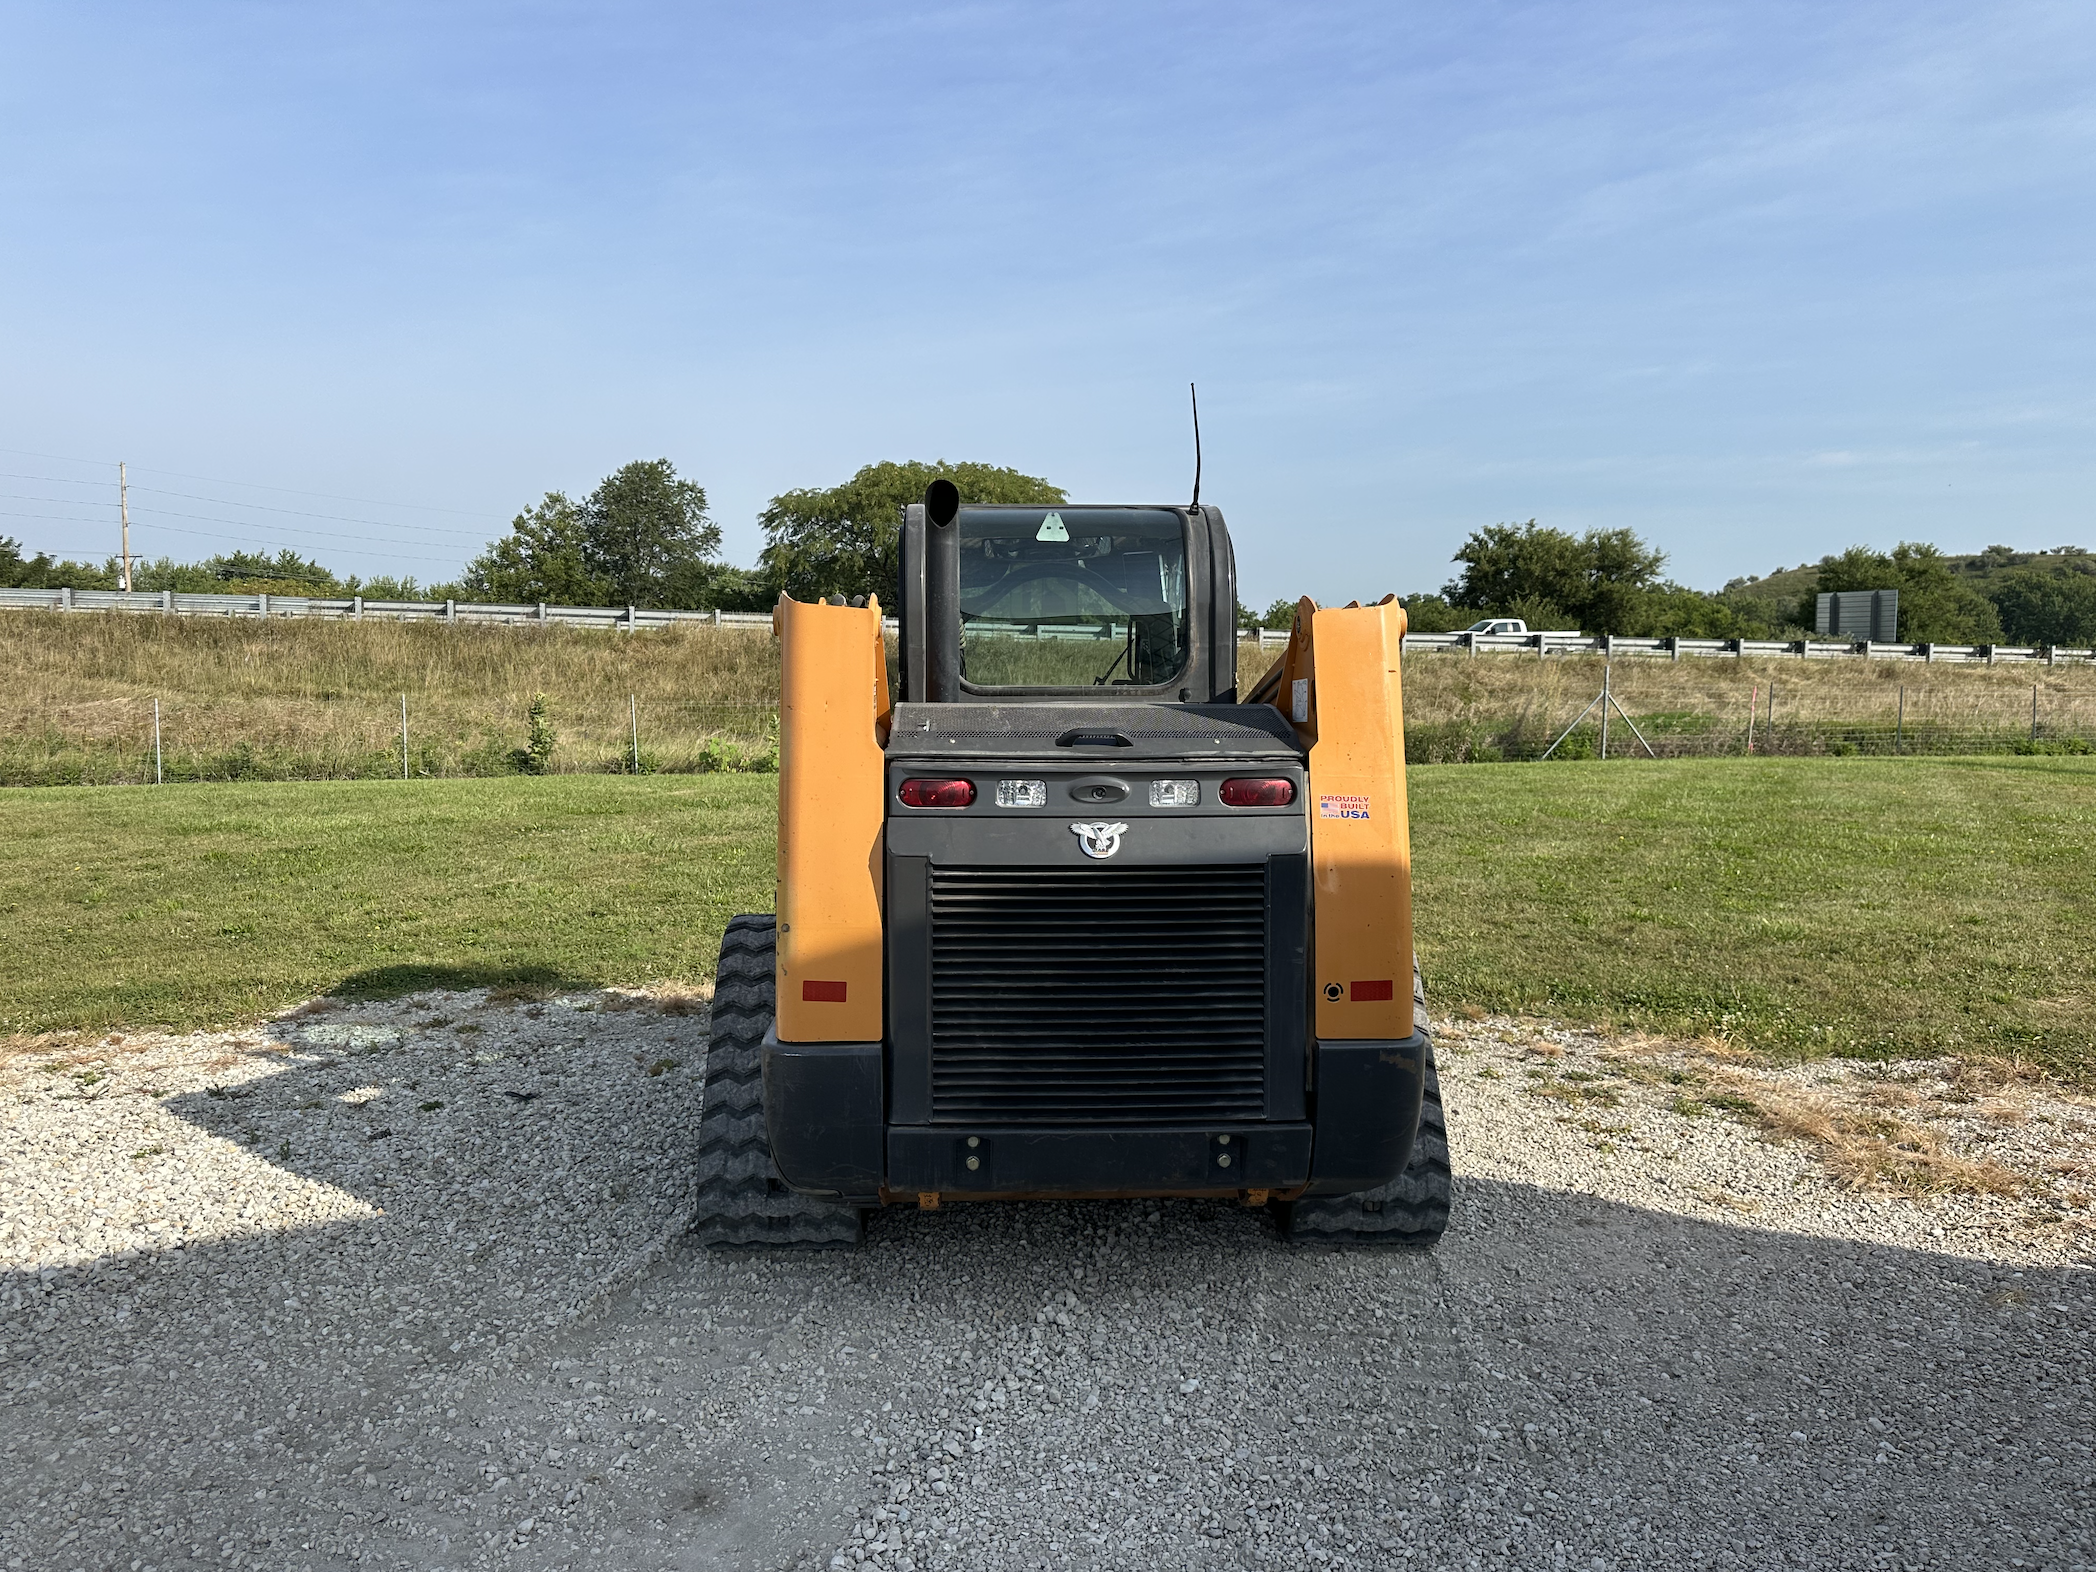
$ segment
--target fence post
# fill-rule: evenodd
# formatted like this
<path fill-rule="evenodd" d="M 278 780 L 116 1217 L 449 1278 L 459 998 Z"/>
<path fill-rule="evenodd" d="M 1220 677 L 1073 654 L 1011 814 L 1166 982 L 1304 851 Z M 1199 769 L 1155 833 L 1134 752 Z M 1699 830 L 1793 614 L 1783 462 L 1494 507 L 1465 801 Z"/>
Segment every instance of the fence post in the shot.
<path fill-rule="evenodd" d="M 1932 642 L 1924 641 L 1920 646 L 1924 663 L 1933 663 L 1934 657 L 1934 646 Z"/>
<path fill-rule="evenodd" d="M 69 586 L 60 588 L 60 610 L 69 612 L 74 610 L 73 589 Z"/>
<path fill-rule="evenodd" d="M 447 623 L 456 623 L 456 601 L 448 597 L 445 604 L 444 618 Z"/>
<path fill-rule="evenodd" d="M 711 612 L 711 622 L 714 627 L 718 628 L 722 621 L 721 612 L 719 608 L 714 608 Z"/>
<path fill-rule="evenodd" d="M 1672 660 L 1677 664 L 1680 659 L 1679 636 L 1668 636 L 1666 643 Z"/>
<path fill-rule="evenodd" d="M 1612 636 L 1605 634 L 1601 636 L 1605 658 L 1604 673 L 1604 686 L 1601 713 L 1600 759 L 1605 762 L 1608 756 L 1610 721 L 1610 710 L 1612 702 Z"/>
<path fill-rule="evenodd" d="M 629 603 L 625 609 L 625 629 L 629 634 L 635 631 L 636 627 L 635 616 L 635 606 Z"/>
<path fill-rule="evenodd" d="M 362 621 L 364 613 L 364 598 L 359 594 L 353 597 L 352 620 Z"/>
<path fill-rule="evenodd" d="M 637 709 L 637 697 L 629 694 L 629 712 L 631 724 L 632 772 L 637 776 L 640 772 L 640 756 L 638 742 Z"/>
<path fill-rule="evenodd" d="M 401 744 L 402 778 L 407 781 L 409 774 L 408 705 L 406 694 L 402 693 L 400 701 L 401 709 Z"/>
<path fill-rule="evenodd" d="M 165 588 L 161 593 L 161 612 L 170 614 L 174 611 L 173 600 L 173 591 Z"/>
<path fill-rule="evenodd" d="M 2034 683 L 2032 697 L 2030 731 L 2030 740 L 2034 745 L 2037 740 L 2038 731 L 2039 699 L 2039 685 Z"/>
<path fill-rule="evenodd" d="M 1896 725 L 1895 748 L 1896 755 L 1903 753 L 1903 737 L 1905 694 L 1905 688 L 1902 684 L 1899 689 L 1898 714 Z"/>
<path fill-rule="evenodd" d="M 160 703 L 156 696 L 153 702 L 154 755 L 155 759 L 155 785 L 163 784 L 163 767 L 160 710 Z"/>
<path fill-rule="evenodd" d="M 1985 662 L 1989 667 L 1995 663 L 1995 647 L 1992 643 L 1981 646 Z"/>
<path fill-rule="evenodd" d="M 536 614 L 538 623 L 543 626 L 547 623 L 548 619 L 547 603 L 542 600 L 536 604 Z"/>
<path fill-rule="evenodd" d="M 1757 681 L 1750 690 L 1750 703 L 1748 724 L 1746 734 L 1746 753 L 1751 756 L 1754 751 L 1754 729 L 1759 700 L 1759 686 Z"/>
<path fill-rule="evenodd" d="M 258 616 L 262 619 L 267 619 L 269 615 L 269 596 L 267 592 L 258 594 Z"/>

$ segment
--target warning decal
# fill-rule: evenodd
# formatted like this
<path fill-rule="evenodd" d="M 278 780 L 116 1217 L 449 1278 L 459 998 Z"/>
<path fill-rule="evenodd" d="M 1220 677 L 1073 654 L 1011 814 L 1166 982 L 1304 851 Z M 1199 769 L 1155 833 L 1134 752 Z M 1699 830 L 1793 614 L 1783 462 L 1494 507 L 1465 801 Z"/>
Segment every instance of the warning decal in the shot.
<path fill-rule="evenodd" d="M 1318 798 L 1318 817 L 1329 819 L 1344 819 L 1367 821 L 1370 817 L 1369 798 L 1365 795 L 1320 794 Z"/>

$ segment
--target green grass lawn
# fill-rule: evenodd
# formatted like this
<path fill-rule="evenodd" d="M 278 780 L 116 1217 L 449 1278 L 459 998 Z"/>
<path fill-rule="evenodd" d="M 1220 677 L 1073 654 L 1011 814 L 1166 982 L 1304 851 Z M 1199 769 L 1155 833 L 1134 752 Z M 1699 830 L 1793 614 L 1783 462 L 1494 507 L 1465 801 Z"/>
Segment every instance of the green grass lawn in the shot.
<path fill-rule="evenodd" d="M 2096 768 L 2072 759 L 1777 759 L 1421 769 L 1412 773 L 1418 927 L 1430 998 L 1438 1002 L 1692 1035 L 1708 1033 L 1781 1054 L 2023 1053 L 2083 1083 L 2096 1075 Z"/>
<path fill-rule="evenodd" d="M 1777 759 L 1415 769 L 1412 778 L 1420 947 L 1436 1008 L 1472 1006 L 1679 1033 L 1716 1033 L 1778 1054 L 2022 1052 L 2083 1083 L 2096 1077 L 2096 766 L 2073 760 Z M 727 915 L 772 905 L 773 778 L 712 775 L 58 789 L 2 794 L 0 1031 L 237 1023 L 329 989 L 370 996 L 414 988 L 512 981 L 593 984 L 705 979 Z"/>
<path fill-rule="evenodd" d="M 710 775 L 672 778 L 561 777 L 401 782 L 335 782 L 41 790 L 1 794 L 0 928 L 7 935 L 0 977 L 0 1031 L 240 1023 L 322 991 L 377 996 L 417 988 L 516 982 L 595 984 L 709 977 L 728 915 L 773 906 L 774 779 Z"/>

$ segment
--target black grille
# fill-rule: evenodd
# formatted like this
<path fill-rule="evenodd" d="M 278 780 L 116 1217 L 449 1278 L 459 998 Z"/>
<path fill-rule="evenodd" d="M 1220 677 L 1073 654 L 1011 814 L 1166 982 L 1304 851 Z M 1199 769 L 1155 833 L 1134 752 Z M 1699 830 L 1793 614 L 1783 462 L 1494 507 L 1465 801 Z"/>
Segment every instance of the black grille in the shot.
<path fill-rule="evenodd" d="M 1264 864 L 1076 869 L 932 867 L 931 877 L 933 1118 L 967 1122 L 1201 1124 L 1260 1119 L 1264 1114 L 1266 915 Z"/>

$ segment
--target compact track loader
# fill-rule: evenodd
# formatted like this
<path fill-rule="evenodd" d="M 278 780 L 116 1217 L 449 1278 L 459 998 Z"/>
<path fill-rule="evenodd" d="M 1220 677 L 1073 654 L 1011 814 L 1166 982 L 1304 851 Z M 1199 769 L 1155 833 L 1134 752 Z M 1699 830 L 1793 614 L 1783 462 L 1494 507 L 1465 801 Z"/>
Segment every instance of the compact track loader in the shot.
<path fill-rule="evenodd" d="M 1246 696 L 1237 694 L 1234 555 L 1220 511 L 1195 506 L 965 506 L 945 480 L 906 510 L 901 546 L 899 689 L 891 703 L 880 605 L 780 601 L 774 619 L 783 657 L 777 915 L 733 918 L 721 950 L 701 1119 L 697 1235 L 716 1247 L 856 1244 L 870 1207 L 1039 1198 L 1203 1196 L 1272 1207 L 1283 1232 L 1303 1242 L 1432 1244 L 1446 1225 L 1450 1172 L 1432 1048 L 1413 950 L 1399 656 L 1405 617 L 1399 605 L 1299 606 L 1288 649 Z"/>

